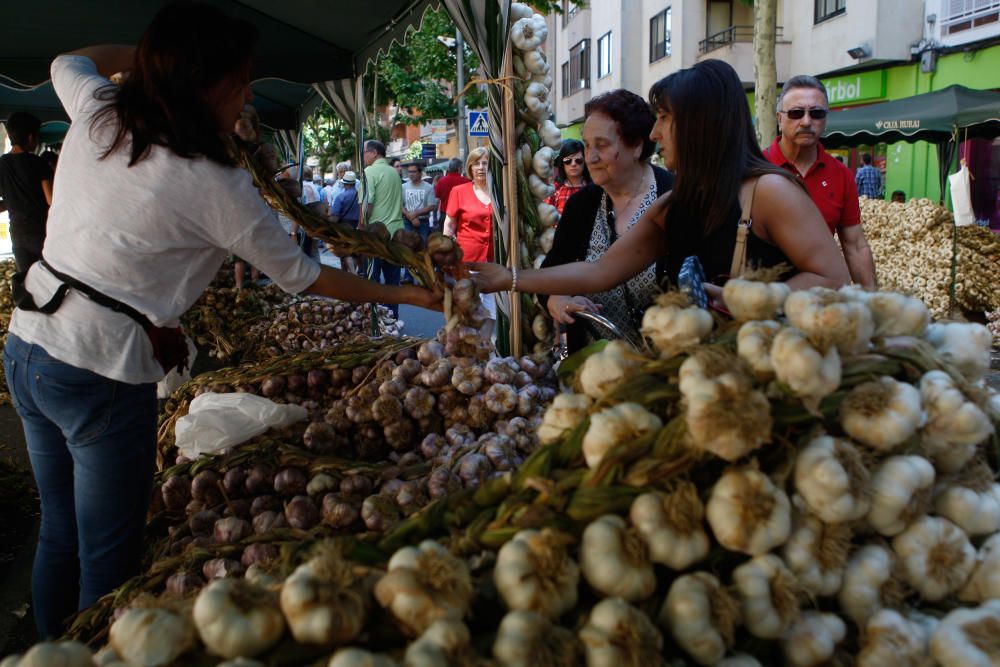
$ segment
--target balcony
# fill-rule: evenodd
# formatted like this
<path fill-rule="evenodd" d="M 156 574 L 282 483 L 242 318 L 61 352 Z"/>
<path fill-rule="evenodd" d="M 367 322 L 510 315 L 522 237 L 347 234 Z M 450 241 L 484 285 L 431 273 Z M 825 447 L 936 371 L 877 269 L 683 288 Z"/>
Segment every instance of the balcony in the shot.
<path fill-rule="evenodd" d="M 753 43 L 754 27 L 751 25 L 734 25 L 709 36 L 705 39 L 699 42 L 699 53 L 704 54 L 737 43 Z M 783 26 L 778 26 L 776 32 L 776 40 L 779 44 L 783 42 Z"/>
<path fill-rule="evenodd" d="M 746 85 L 752 85 L 754 81 L 753 27 L 748 25 L 735 25 L 716 33 L 699 42 L 699 61 L 711 58 L 725 61 L 735 69 L 741 81 Z M 775 53 L 778 82 L 788 79 L 790 68 L 790 42 L 783 38 L 783 29 L 779 25 L 777 29 Z"/>

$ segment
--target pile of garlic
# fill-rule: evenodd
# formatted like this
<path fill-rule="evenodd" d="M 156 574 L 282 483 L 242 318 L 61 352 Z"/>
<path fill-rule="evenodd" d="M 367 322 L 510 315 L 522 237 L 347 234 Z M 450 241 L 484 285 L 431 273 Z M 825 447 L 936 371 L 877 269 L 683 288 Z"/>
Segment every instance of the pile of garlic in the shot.
<path fill-rule="evenodd" d="M 519 213 L 520 263 L 521 268 L 539 267 L 551 248 L 560 214 L 555 207 L 545 202 L 554 192 L 553 182 L 555 173 L 553 163 L 561 147 L 561 132 L 551 119 L 553 112 L 553 76 L 543 48 L 548 31 L 545 17 L 536 13 L 526 4 L 515 2 L 511 6 L 511 26 L 510 37 L 513 48 L 513 65 L 515 76 L 515 96 L 518 109 L 514 141 L 517 147 L 517 184 Z M 532 322 L 531 333 L 538 351 L 550 349 L 551 326 L 547 317 L 538 306 L 536 301 L 532 301 L 530 310 L 523 317 Z"/>
<path fill-rule="evenodd" d="M 883 289 L 905 293 L 918 297 L 926 303 L 935 317 L 946 317 L 952 309 L 977 313 L 1000 309 L 1000 239 L 986 228 L 975 226 L 955 227 L 953 215 L 946 209 L 926 199 L 913 199 L 904 204 L 866 198 L 861 198 L 860 203 L 863 227 L 874 256 L 878 281 Z M 954 290 L 954 303 L 951 302 L 953 247 L 956 255 Z"/>

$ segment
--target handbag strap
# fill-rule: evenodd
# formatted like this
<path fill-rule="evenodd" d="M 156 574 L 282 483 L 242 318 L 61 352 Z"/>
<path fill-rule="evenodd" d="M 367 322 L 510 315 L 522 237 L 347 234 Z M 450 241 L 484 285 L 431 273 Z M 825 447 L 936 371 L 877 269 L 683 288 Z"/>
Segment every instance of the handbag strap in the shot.
<path fill-rule="evenodd" d="M 738 277 L 743 274 L 747 263 L 747 241 L 752 225 L 751 211 L 755 194 L 759 180 L 758 176 L 754 181 L 749 197 L 743 204 L 739 221 L 737 226 L 736 241 L 729 274 L 732 277 Z"/>

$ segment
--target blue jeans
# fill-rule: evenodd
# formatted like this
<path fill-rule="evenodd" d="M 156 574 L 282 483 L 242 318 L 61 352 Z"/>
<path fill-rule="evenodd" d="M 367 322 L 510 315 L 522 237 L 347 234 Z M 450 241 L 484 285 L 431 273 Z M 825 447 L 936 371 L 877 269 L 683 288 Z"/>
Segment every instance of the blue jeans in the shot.
<path fill-rule="evenodd" d="M 15 408 L 22 421 L 30 458 L 41 502 L 41 526 L 32 575 L 33 608 L 40 638 L 54 638 L 64 633 L 64 621 L 76 611 L 87 607 L 140 571 L 143 529 L 150 498 L 155 461 L 157 406 L 154 384 L 129 385 L 56 360 L 40 346 L 28 344 L 11 333 L 4 348 L 4 368 Z"/>
<path fill-rule="evenodd" d="M 372 262 L 371 272 L 369 278 L 377 282 L 382 282 L 387 285 L 400 285 L 400 277 L 401 267 L 381 259 L 375 258 Z M 398 304 L 381 304 L 388 307 L 393 313 L 395 317 L 398 317 Z"/>
<path fill-rule="evenodd" d="M 410 221 L 409 219 L 404 219 L 404 226 L 406 230 L 417 232 L 423 241 L 424 246 L 426 246 L 430 232 L 430 218 L 420 218 L 420 225 L 415 227 Z"/>

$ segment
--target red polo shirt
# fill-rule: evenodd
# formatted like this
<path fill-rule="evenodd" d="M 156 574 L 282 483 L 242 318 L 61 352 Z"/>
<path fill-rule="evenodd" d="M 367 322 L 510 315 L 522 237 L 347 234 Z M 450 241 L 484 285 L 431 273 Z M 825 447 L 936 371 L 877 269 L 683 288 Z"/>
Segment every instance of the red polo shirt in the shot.
<path fill-rule="evenodd" d="M 858 196 L 854 177 L 849 168 L 825 151 L 822 145 L 817 144 L 818 153 L 817 159 L 802 178 L 814 202 L 817 206 L 832 233 L 836 233 L 838 228 L 857 225 L 861 223 Z M 800 175 L 794 164 L 787 159 L 780 149 L 780 136 L 764 152 L 764 156 L 772 163 L 798 176 Z"/>

